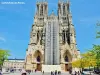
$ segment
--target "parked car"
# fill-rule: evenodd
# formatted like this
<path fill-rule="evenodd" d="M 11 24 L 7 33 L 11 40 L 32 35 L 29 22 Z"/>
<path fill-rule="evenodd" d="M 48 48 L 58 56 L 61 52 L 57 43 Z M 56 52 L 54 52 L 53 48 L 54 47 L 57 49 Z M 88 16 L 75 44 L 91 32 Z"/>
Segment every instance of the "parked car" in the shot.
<path fill-rule="evenodd" d="M 94 70 L 95 75 L 96 74 L 100 74 L 100 70 Z"/>
<path fill-rule="evenodd" d="M 94 75 L 93 70 L 89 69 L 84 69 L 82 74 L 85 75 Z"/>
<path fill-rule="evenodd" d="M 2 75 L 2 73 L 0 71 L 0 75 Z"/>
<path fill-rule="evenodd" d="M 23 73 L 20 75 L 27 75 L 27 73 Z"/>

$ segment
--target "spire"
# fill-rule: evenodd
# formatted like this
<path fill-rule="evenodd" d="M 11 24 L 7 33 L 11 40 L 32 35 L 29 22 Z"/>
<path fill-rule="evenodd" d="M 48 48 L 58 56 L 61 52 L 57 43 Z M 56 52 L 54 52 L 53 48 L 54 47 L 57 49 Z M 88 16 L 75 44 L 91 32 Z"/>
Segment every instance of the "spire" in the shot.
<path fill-rule="evenodd" d="M 63 2 L 63 0 L 59 0 L 59 2 Z"/>
<path fill-rule="evenodd" d="M 55 14 L 54 15 L 54 11 L 53 9 L 51 15 L 54 16 Z"/>
<path fill-rule="evenodd" d="M 68 12 L 70 12 L 70 0 L 67 0 L 67 4 L 68 8 L 67 6 Z"/>
<path fill-rule="evenodd" d="M 70 2 L 70 0 L 67 0 L 67 2 Z"/>
<path fill-rule="evenodd" d="M 68 5 L 70 5 L 70 0 L 67 0 Z"/>
<path fill-rule="evenodd" d="M 52 10 L 52 13 L 54 13 L 54 10 Z"/>
<path fill-rule="evenodd" d="M 37 0 L 38 3 L 40 0 Z"/>
<path fill-rule="evenodd" d="M 43 0 L 46 2 L 47 2 L 47 0 Z"/>
<path fill-rule="evenodd" d="M 59 0 L 59 2 L 62 2 L 67 3 L 65 2 L 70 3 L 70 0 Z"/>
<path fill-rule="evenodd" d="M 47 0 L 37 0 L 37 2 L 47 2 Z"/>
<path fill-rule="evenodd" d="M 44 0 L 41 1 L 44 2 Z"/>

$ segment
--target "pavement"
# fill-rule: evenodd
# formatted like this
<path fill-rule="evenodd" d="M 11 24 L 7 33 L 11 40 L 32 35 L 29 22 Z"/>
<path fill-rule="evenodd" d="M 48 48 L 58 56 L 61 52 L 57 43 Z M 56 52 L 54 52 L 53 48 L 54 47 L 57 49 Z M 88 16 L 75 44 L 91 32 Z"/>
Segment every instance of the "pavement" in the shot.
<path fill-rule="evenodd" d="M 45 73 L 43 74 L 39 72 L 37 73 L 31 73 L 26 75 L 51 75 L 51 73 Z M 2 74 L 5 75 L 21 75 L 21 73 L 8 73 L 6 74 Z M 63 73 L 60 75 L 71 75 L 68 73 Z"/>
<path fill-rule="evenodd" d="M 26 75 L 51 75 L 51 73 L 45 73 L 43 74 L 39 72 L 37 73 L 31 73 Z M 5 73 L 7 74 L 2 74 L 5 75 L 21 75 L 21 73 Z M 59 75 L 71 75 L 67 72 L 66 73 L 62 73 Z M 97 74 L 92 74 L 95 75 L 99 75 Z"/>

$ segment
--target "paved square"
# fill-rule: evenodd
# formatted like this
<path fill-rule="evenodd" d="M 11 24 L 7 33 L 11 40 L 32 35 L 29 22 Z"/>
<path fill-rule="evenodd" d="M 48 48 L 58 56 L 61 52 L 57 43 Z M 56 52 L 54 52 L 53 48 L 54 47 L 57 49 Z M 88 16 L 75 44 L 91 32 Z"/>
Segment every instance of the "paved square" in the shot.
<path fill-rule="evenodd" d="M 44 74 L 41 73 L 31 73 L 26 75 L 51 75 L 51 73 L 44 73 Z M 3 75 L 21 75 L 21 73 L 8 73 L 8 74 L 3 74 Z M 69 73 L 63 73 L 61 75 L 71 75 Z M 59 75 L 60 75 L 60 74 Z"/>

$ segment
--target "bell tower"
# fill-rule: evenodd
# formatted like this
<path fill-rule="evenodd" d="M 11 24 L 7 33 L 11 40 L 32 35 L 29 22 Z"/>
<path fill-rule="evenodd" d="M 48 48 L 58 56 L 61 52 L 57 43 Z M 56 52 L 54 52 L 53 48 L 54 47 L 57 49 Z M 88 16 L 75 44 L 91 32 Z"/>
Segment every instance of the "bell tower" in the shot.
<path fill-rule="evenodd" d="M 59 19 L 64 19 L 61 17 L 67 17 L 67 15 L 69 12 L 69 0 L 67 1 L 68 0 L 63 1 L 65 0 L 59 0 L 58 5 L 58 15 Z"/>
<path fill-rule="evenodd" d="M 60 38 L 60 44 L 64 44 L 68 43 L 70 46 L 70 27 L 71 19 L 69 19 L 70 17 L 69 16 L 70 12 L 69 3 L 70 5 L 69 0 L 64 0 L 66 1 L 62 0 L 59 0 L 58 5 L 58 17 L 60 29 L 59 33 L 60 31 L 60 36 L 59 34 Z"/>
<path fill-rule="evenodd" d="M 37 10 L 36 14 L 39 16 L 47 16 L 48 14 L 48 4 L 46 0 L 45 1 L 43 0 L 41 1 L 37 1 Z"/>

